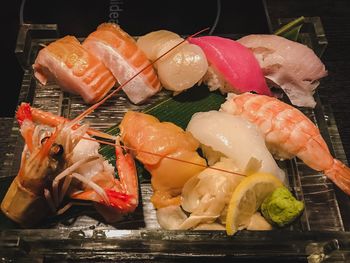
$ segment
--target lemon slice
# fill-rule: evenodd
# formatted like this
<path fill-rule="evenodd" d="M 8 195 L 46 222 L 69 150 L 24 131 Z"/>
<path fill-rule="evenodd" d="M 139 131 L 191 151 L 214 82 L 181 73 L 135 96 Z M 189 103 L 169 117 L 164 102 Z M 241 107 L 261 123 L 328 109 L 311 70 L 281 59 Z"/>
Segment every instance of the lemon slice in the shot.
<path fill-rule="evenodd" d="M 284 184 L 272 174 L 264 173 L 255 173 L 243 179 L 235 189 L 233 193 L 229 204 L 228 209 L 226 220 L 226 231 L 228 235 L 233 235 L 239 230 L 243 229 L 247 227 L 253 214 L 257 211 L 266 197 L 278 187 L 282 186 Z"/>

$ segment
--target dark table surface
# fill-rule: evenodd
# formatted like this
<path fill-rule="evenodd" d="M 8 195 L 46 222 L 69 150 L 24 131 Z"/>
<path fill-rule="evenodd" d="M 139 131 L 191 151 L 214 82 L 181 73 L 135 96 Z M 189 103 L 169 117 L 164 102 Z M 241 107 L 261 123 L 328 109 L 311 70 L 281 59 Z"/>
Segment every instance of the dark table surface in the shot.
<path fill-rule="evenodd" d="M 27 0 L 24 6 L 23 17 L 24 22 L 31 23 L 58 23 L 61 35 L 72 34 L 81 37 L 94 30 L 99 23 L 113 19 L 120 23 L 130 34 L 140 35 L 162 27 L 183 34 L 195 32 L 204 27 L 211 26 L 214 21 L 216 13 L 216 1 L 188 1 L 180 0 L 175 2 L 167 1 L 106 0 L 84 1 L 80 0 L 70 1 L 59 1 Z M 344 0 L 294 1 L 296 0 L 272 1 L 266 0 L 269 15 L 272 20 L 281 17 L 316 16 L 321 17 L 328 42 L 328 46 L 322 58 L 329 72 L 329 76 L 322 80 L 323 94 L 326 94 L 333 110 L 347 157 L 350 158 L 350 109 L 349 105 L 350 93 L 350 1 Z M 6 65 L 1 77 L 2 83 L 2 91 L 0 107 L 0 117 L 13 117 L 23 73 L 15 57 L 14 50 L 20 19 L 20 0 L 8 1 L 1 17 L 4 26 L 3 39 L 1 43 L 1 56 Z M 263 1 L 240 1 L 239 5 L 237 1 L 222 0 L 222 11 L 216 33 L 268 33 L 268 28 Z"/>

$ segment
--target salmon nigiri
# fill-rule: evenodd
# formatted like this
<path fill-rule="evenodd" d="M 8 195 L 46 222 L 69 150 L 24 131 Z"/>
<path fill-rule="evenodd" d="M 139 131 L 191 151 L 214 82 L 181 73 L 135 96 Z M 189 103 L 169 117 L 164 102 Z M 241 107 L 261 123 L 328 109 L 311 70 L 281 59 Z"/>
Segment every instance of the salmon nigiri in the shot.
<path fill-rule="evenodd" d="M 214 36 L 205 36 L 203 37 L 190 38 L 189 42 L 197 45 L 202 48 L 209 62 L 209 66 L 207 74 L 204 76 L 203 81 L 209 86 L 210 90 L 220 89 L 223 92 L 230 92 L 241 93 L 249 91 L 253 91 L 259 94 L 272 95 L 272 94 L 266 83 L 261 69 L 258 62 L 254 56 L 253 52 L 236 41 L 226 38 Z"/>
<path fill-rule="evenodd" d="M 125 32 L 117 25 L 112 23 L 103 23 L 92 33 L 91 33 L 83 43 L 84 47 L 98 57 L 111 71 L 120 84 L 125 82 L 138 73 L 150 63 L 143 51 L 137 46 L 135 40 Z M 144 70 L 136 77 L 122 88 L 131 101 L 136 104 L 144 101 L 158 92 L 161 88 L 160 83 L 154 70 L 151 66 Z"/>
<path fill-rule="evenodd" d="M 110 71 L 93 55 L 83 48 L 78 40 L 72 36 L 66 36 L 50 44 L 41 50 L 38 55 L 33 66 L 35 77 L 45 86 L 49 78 L 55 79 L 65 91 L 80 95 L 86 103 L 94 103 L 102 99 L 105 95 L 115 84 L 115 79 Z"/>

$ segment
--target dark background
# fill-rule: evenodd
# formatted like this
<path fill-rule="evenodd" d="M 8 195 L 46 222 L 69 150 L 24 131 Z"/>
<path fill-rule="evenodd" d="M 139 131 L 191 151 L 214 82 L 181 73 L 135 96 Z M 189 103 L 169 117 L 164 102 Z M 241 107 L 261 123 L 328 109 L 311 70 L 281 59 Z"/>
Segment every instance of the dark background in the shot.
<path fill-rule="evenodd" d="M 216 13 L 216 1 L 192 1 L 188 0 L 166 1 L 112 0 L 97 0 L 85 1 L 81 0 L 61 1 L 27 0 L 24 7 L 23 20 L 27 23 L 57 23 L 61 36 L 71 34 L 82 38 L 95 29 L 98 24 L 109 20 L 112 12 L 112 5 L 118 5 L 120 9 L 115 17 L 123 28 L 132 35 L 139 35 L 163 28 L 171 30 L 181 34 L 190 34 L 213 24 Z M 329 76 L 322 80 L 323 92 L 328 98 L 334 113 L 347 156 L 350 157 L 350 103 L 350 0 L 314 0 L 302 1 L 298 0 L 270 1 L 266 0 L 270 17 L 274 19 L 281 17 L 320 16 L 322 21 L 329 44 L 322 59 L 329 72 Z M 6 7 L 1 10 L 1 17 L 3 28 L 1 46 L 1 57 L 3 64 L 1 78 L 1 90 L 0 117 L 12 117 L 15 111 L 16 104 L 23 73 L 16 59 L 14 52 L 19 23 L 20 0 L 6 1 Z M 263 1 L 257 0 L 236 1 L 222 0 L 222 13 L 217 27 L 214 33 L 240 33 L 244 34 L 255 33 L 268 33 L 268 28 Z"/>

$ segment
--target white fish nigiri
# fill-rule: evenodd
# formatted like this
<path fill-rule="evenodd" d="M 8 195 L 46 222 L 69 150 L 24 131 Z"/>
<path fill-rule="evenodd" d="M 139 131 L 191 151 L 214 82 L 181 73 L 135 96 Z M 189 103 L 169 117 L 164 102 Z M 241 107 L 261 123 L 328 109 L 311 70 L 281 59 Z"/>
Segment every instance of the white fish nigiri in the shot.
<path fill-rule="evenodd" d="M 290 99 L 292 104 L 297 106 L 314 107 L 316 103 L 313 97 L 314 91 L 319 85 L 319 79 L 326 76 L 327 72 L 325 66 L 313 51 L 305 45 L 274 35 L 248 35 L 238 40 L 238 42 L 252 50 L 260 65 L 266 78 L 281 87 Z"/>
<path fill-rule="evenodd" d="M 190 88 L 200 81 L 207 71 L 208 67 L 208 63 L 205 54 L 199 46 L 185 42 L 176 48 L 164 57 L 162 58 L 154 64 L 158 74 L 159 79 L 163 87 L 176 92 L 180 92 Z M 148 58 L 152 61 L 159 57 L 173 47 L 180 43 L 184 39 L 174 33 L 166 30 L 161 30 L 153 32 L 141 37 L 137 40 L 137 44 L 144 52 Z"/>
<path fill-rule="evenodd" d="M 279 168 L 265 144 L 264 139 L 256 126 L 252 123 L 238 116 L 234 116 L 224 112 L 214 111 L 210 111 L 208 112 L 200 112 L 193 115 L 186 129 L 203 145 L 207 147 L 204 148 L 205 152 L 209 146 L 213 151 L 231 159 L 242 173 L 244 173 L 249 165 L 249 162 L 254 158 L 262 163 L 256 172 L 263 172 L 272 173 L 282 181 L 285 182 L 285 176 L 283 171 Z"/>

